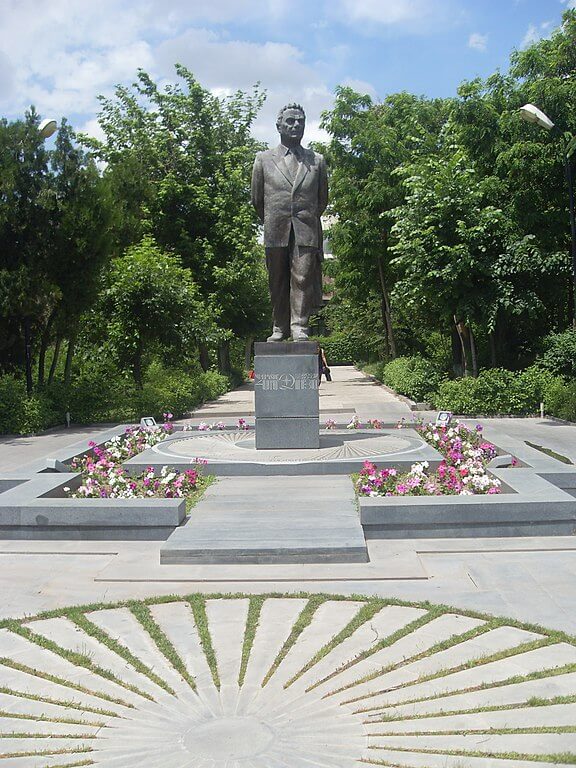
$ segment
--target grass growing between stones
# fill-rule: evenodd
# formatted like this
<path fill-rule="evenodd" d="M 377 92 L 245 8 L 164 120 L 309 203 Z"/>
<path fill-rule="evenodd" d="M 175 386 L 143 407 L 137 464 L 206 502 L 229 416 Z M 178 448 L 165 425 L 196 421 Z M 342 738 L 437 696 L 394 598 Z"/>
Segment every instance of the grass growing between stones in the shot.
<path fill-rule="evenodd" d="M 261 610 L 266 598 L 261 596 L 250 597 L 243 644 L 240 671 L 239 669 L 238 685 L 241 687 L 244 681 L 248 663 L 259 622 Z"/>
<path fill-rule="evenodd" d="M 525 441 L 526 445 L 541 452 L 550 457 L 560 462 L 565 464 L 572 465 L 573 463 L 569 458 L 558 453 L 552 449 L 527 441 Z"/>
<path fill-rule="evenodd" d="M 200 642 L 216 688 L 220 690 L 220 681 L 216 657 L 212 643 L 206 611 L 205 603 L 208 596 L 192 595 L 187 598 L 191 607 L 200 638 Z"/>
<path fill-rule="evenodd" d="M 98 691 L 94 691 L 84 686 L 72 682 L 65 679 L 25 665 L 8 658 L 4 657 L 0 659 L 0 664 L 26 674 L 76 690 L 84 694 L 95 697 L 132 709 L 134 709 L 134 705 L 126 701 Z"/>
<path fill-rule="evenodd" d="M 464 663 L 450 667 L 443 668 L 433 673 L 424 674 L 414 680 L 386 689 L 386 691 L 404 689 L 451 675 L 466 670 L 476 668 L 507 658 L 511 657 L 553 644 L 549 637 L 542 640 L 537 640 L 525 643 L 490 654 L 483 655 Z M 366 695 L 348 700 L 343 703 L 355 703 L 364 699 L 369 698 L 375 694 L 366 694 Z M 358 710 L 361 711 L 367 711 L 375 708 L 373 707 L 366 710 Z M 396 665 L 390 668 L 395 669 Z"/>
<path fill-rule="evenodd" d="M 436 700 L 447 697 L 480 691 L 489 690 L 534 680 L 547 678 L 576 672 L 576 664 L 568 664 L 560 667 L 550 668 L 522 675 L 512 676 L 503 680 L 471 686 L 427 696 L 404 700 L 397 703 L 401 706 L 428 701 Z M 384 709 L 388 706 L 395 706 L 394 704 L 378 706 L 372 709 Z M 358 712 L 368 712 L 373 710 L 367 709 L 365 710 L 358 710 Z"/>
<path fill-rule="evenodd" d="M 105 632 L 95 624 L 82 612 L 72 611 L 66 615 L 77 627 L 109 649 L 133 667 L 136 671 L 145 676 L 151 681 L 168 692 L 173 692 L 163 679 L 156 675 L 153 671 L 130 652 L 128 648 Z"/>
<path fill-rule="evenodd" d="M 455 750 L 444 750 L 438 751 L 420 748 L 419 749 L 394 746 L 390 748 L 390 751 L 394 751 L 408 753 L 453 756 L 458 757 L 487 758 L 505 760 L 521 760 L 533 762 L 544 762 L 558 764 L 576 764 L 576 754 L 569 752 L 550 754 L 528 754 L 517 752 L 500 752 L 488 751 L 490 752 Z M 387 761 L 381 761 L 371 758 L 363 761 L 373 764 L 391 766 L 396 765 Z M 374 747 L 374 749 L 388 749 L 387 747 Z"/>
<path fill-rule="evenodd" d="M 182 693 L 184 686 L 178 685 L 172 670 L 193 687 L 194 681 L 191 673 L 196 671 L 195 659 L 200 660 L 203 670 L 208 665 L 215 688 L 219 689 L 223 681 L 227 698 L 233 691 L 237 681 L 240 687 L 246 682 L 246 675 L 250 668 L 250 682 L 253 682 L 250 661 L 255 649 L 254 642 L 272 626 L 262 624 L 274 615 L 274 621 L 283 622 L 282 627 L 275 627 L 274 636 L 285 639 L 269 669 L 262 669 L 261 688 L 253 692 L 254 704 L 265 717 L 276 707 L 280 707 L 280 720 L 285 719 L 286 705 L 282 703 L 282 689 L 279 685 L 265 688 L 266 684 L 281 666 L 289 654 L 290 672 L 286 666 L 284 679 L 298 670 L 283 687 L 288 687 L 361 629 L 356 638 L 345 646 L 347 652 L 337 650 L 332 666 L 322 663 L 322 680 L 307 688 L 307 692 L 328 681 L 334 680 L 334 690 L 321 698 L 314 693 L 307 704 L 304 698 L 292 714 L 307 723 L 308 712 L 321 719 L 323 707 L 328 710 L 329 724 L 326 734 L 333 732 L 336 738 L 342 738 L 336 723 L 331 718 L 339 718 L 339 705 L 344 697 L 340 697 L 337 704 L 323 701 L 330 696 L 350 689 L 349 700 L 364 708 L 370 704 L 370 696 L 395 691 L 403 691 L 391 698 L 414 697 L 392 703 L 355 711 L 347 704 L 342 711 L 349 718 L 353 718 L 364 732 L 378 739 L 381 744 L 386 744 L 386 737 L 408 736 L 416 743 L 423 743 L 413 737 L 422 735 L 448 738 L 440 740 L 444 746 L 427 743 L 425 749 L 390 746 L 372 748 L 373 754 L 364 752 L 364 763 L 388 765 L 394 764 L 378 758 L 384 748 L 394 752 L 414 753 L 414 760 L 422 760 L 427 765 L 426 754 L 454 758 L 466 767 L 474 757 L 483 758 L 487 763 L 491 759 L 521 759 L 535 763 L 541 762 L 575 764 L 576 760 L 571 752 L 546 755 L 524 755 L 521 750 L 526 746 L 525 735 L 532 735 L 529 749 L 541 748 L 539 734 L 548 740 L 547 749 L 572 747 L 572 734 L 576 734 L 576 723 L 572 724 L 567 710 L 558 710 L 562 715 L 557 721 L 553 712 L 530 716 L 529 709 L 557 704 L 574 704 L 576 700 L 576 682 L 570 676 L 557 685 L 545 679 L 576 672 L 576 663 L 562 663 L 574 659 L 573 651 L 564 646 L 562 651 L 555 652 L 554 643 L 576 644 L 575 639 L 564 634 L 516 622 L 443 606 L 434 606 L 427 603 L 411 604 L 404 601 L 360 596 L 343 597 L 325 594 L 284 594 L 275 593 L 263 595 L 220 594 L 176 596 L 172 595 L 138 601 L 128 600 L 112 604 L 100 604 L 63 609 L 47 612 L 35 618 L 1 622 L 0 627 L 16 632 L 38 646 L 53 650 L 80 668 L 98 674 L 100 670 L 83 646 L 78 654 L 66 650 L 36 632 L 30 622 L 43 618 L 68 618 L 82 631 L 99 642 L 153 682 L 162 681 L 164 690 L 172 690 L 166 681 L 170 681 L 177 689 L 175 697 Z M 94 706 L 95 701 L 87 701 L 91 706 L 58 699 L 59 692 L 34 682 L 32 689 L 48 696 L 13 691 L 9 685 L 14 680 L 14 688 L 27 687 L 26 678 L 22 684 L 19 675 L 13 674 L 4 685 L 0 692 L 32 701 L 39 701 L 94 714 L 83 721 L 74 711 L 60 713 L 52 709 L 39 715 L 25 715 L 25 707 L 17 702 L 17 713 L 10 712 L 15 702 L 8 700 L 0 702 L 0 717 L 13 718 L 15 734 L 4 733 L 4 737 L 43 739 L 36 744 L 37 750 L 28 754 L 37 758 L 42 754 L 42 747 L 48 747 L 51 739 L 92 739 L 91 744 L 106 733 L 107 738 L 116 733 L 121 734 L 124 726 L 122 714 L 107 710 L 104 703 L 101 710 Z M 211 635 L 212 627 L 208 618 L 207 600 L 248 600 L 248 610 L 245 622 L 230 640 L 236 659 L 241 662 L 238 677 L 230 672 L 230 665 L 225 665 L 219 670 Z M 28 667 L 10 659 L 0 659 L 0 665 L 79 691 L 89 696 L 111 701 L 118 705 L 130 708 L 127 718 L 131 721 L 135 706 L 138 719 L 148 718 L 158 705 L 159 720 L 156 728 L 163 729 L 167 715 L 172 723 L 172 714 L 180 714 L 177 698 L 167 704 L 167 697 L 162 697 L 154 704 L 131 698 L 135 705 L 62 679 L 52 674 Z M 124 608 L 129 610 L 139 625 L 132 621 L 128 624 L 133 642 L 129 642 L 130 650 L 123 645 L 122 638 L 115 640 L 102 630 L 89 617 L 90 612 L 113 608 Z M 400 683 L 387 688 L 386 681 L 382 679 L 382 690 L 354 698 L 353 686 L 403 668 L 432 656 L 431 662 L 399 675 Z M 356 664 L 369 658 L 380 650 L 384 650 L 382 667 L 349 684 L 338 686 L 338 675 L 346 671 L 347 677 L 351 679 Z M 538 633 L 542 636 L 533 639 L 506 632 L 481 643 L 481 648 L 474 643 L 444 657 L 434 658 L 438 654 L 463 644 L 500 627 L 513 627 Z M 395 631 L 389 631 L 399 625 L 394 612 L 384 613 L 377 619 L 378 626 L 374 625 L 374 632 L 368 631 L 372 619 L 384 608 L 392 605 L 418 608 L 425 612 Z M 85 728 L 93 732 L 89 735 L 50 734 L 50 725 L 43 725 L 44 734 L 29 734 L 25 731 L 31 727 L 26 721 L 36 720 L 40 723 L 67 723 L 81 731 Z M 485 726 L 473 717 L 468 719 L 470 728 L 462 728 L 456 716 L 520 709 L 526 710 L 526 717 L 516 714 L 512 722 L 510 718 L 501 716 L 490 718 L 491 726 Z M 271 598 L 307 599 L 303 608 L 294 606 L 283 616 L 264 610 L 266 601 Z M 61 751 L 45 751 L 49 754 L 70 755 L 68 763 L 65 756 L 61 760 L 62 768 L 99 763 L 97 758 L 89 755 L 81 756 L 78 748 Z M 504 737 L 498 746 L 518 750 L 514 752 L 493 754 L 487 742 L 485 751 L 468 751 L 469 741 L 463 742 L 461 737 L 468 734 L 472 737 L 470 746 L 477 750 L 484 747 L 482 740 L 484 735 Z M 188 626 L 195 639 L 190 648 L 190 657 L 181 650 L 180 635 L 174 635 L 175 629 L 186 632 Z M 168 604 L 175 602 L 189 606 L 189 613 L 181 609 L 174 619 L 169 609 L 157 613 L 150 608 L 159 604 Z M 544 682 L 528 686 L 524 693 L 520 690 L 502 691 L 497 696 L 490 693 L 504 686 L 540 680 Z M 327 601 L 335 602 L 340 600 L 356 604 L 341 611 L 336 606 L 318 615 L 318 609 Z M 513 669 L 507 663 L 481 672 L 482 667 L 516 655 L 519 660 Z M 471 623 L 456 621 L 458 615 L 476 619 L 484 623 L 464 631 Z M 479 669 L 478 675 L 464 675 L 451 681 L 448 676 L 471 669 Z M 418 702 L 434 702 L 419 706 L 420 713 L 411 714 L 405 705 Z M 475 699 L 451 699 L 458 696 L 477 691 L 488 691 Z M 404 721 L 405 732 L 398 726 L 385 726 L 391 729 L 389 733 L 382 733 L 384 723 Z M 426 718 L 438 718 L 446 716 L 456 717 L 454 722 L 427 722 Z M 158 652 L 154 654 L 159 666 L 148 667 L 154 663 L 148 657 L 153 644 Z M 442 681 L 419 691 L 413 686 L 435 680 Z M 312 624 L 322 635 L 302 635 Z M 526 672 L 496 681 L 492 678 L 517 671 Z M 109 722 L 102 722 L 103 716 L 116 718 L 111 729 Z M 432 621 L 445 616 L 444 620 L 433 627 L 427 628 Z M 403 618 L 412 618 L 416 612 L 400 612 Z M 445 698 L 447 711 L 429 711 L 441 707 Z M 386 649 L 398 643 L 390 657 Z M 14 750 L 18 744 L 5 745 L 6 750 Z M 548 724 L 556 721 L 564 723 L 556 728 Z M 539 653 L 524 660 L 524 656 L 532 651 Z M 116 675 L 105 678 L 115 685 Z M 500 650 L 502 646 L 515 642 L 519 644 Z M 447 684 L 455 686 L 455 690 L 444 690 Z M 113 670 L 121 670 L 125 665 L 114 665 Z M 564 665 L 550 668 L 556 660 Z M 229 615 L 224 611 L 216 614 L 225 618 Z M 209 679 L 203 679 L 203 685 L 211 685 Z M 30 749 L 30 745 L 23 742 L 22 749 Z M 170 765 L 170 755 L 166 754 L 166 765 Z M 16 645 L 14 649 L 15 659 L 20 648 Z M 234 607 L 230 616 L 239 616 Z M 49 656 L 39 653 L 43 662 Z M 525 725 L 531 721 L 539 724 L 535 726 Z M 299 698 L 308 695 L 299 690 Z M 553 738 L 548 734 L 559 734 L 558 738 Z M 62 698 L 69 698 L 64 690 Z M 389 615 L 393 625 L 387 623 Z M 473 707 L 476 702 L 484 706 Z M 62 731 L 71 730 L 64 725 Z M 242 701 L 252 701 L 249 696 Z M 140 660 L 140 653 L 147 664 Z M 117 694 L 111 686 L 111 694 Z M 41 711 L 37 704 L 33 709 Z M 445 723 L 447 730 L 440 729 Z M 78 637 L 81 642 L 82 636 L 79 631 Z M 399 660 L 392 664 L 393 657 Z M 319 727 L 318 734 L 324 734 Z M 171 708 L 163 712 L 165 706 Z M 553 695 L 557 693 L 570 695 Z"/>
<path fill-rule="evenodd" d="M 67 700 L 63 701 L 54 699 L 46 696 L 42 696 L 6 687 L 0 687 L 0 694 L 4 694 L 20 698 L 43 703 L 50 704 L 66 708 L 74 709 L 88 713 L 99 715 L 103 715 L 111 717 L 119 717 L 119 715 L 113 711 L 100 708 L 96 708 L 80 704 L 71 700 Z"/>
<path fill-rule="evenodd" d="M 193 690 L 196 687 L 195 682 L 188 672 L 186 667 L 170 640 L 157 624 L 153 617 L 149 607 L 143 603 L 137 602 L 131 602 L 129 605 L 131 612 L 151 638 L 158 649 L 172 666 L 190 686 Z M 174 694 L 173 690 L 166 682 L 162 686 L 169 692 Z"/>
<path fill-rule="evenodd" d="M 364 723 L 376 724 L 380 722 L 390 723 L 395 722 L 401 722 L 407 720 L 421 720 L 462 715 L 487 713 L 505 711 L 514 711 L 520 709 L 530 709 L 540 707 L 545 707 L 560 704 L 576 703 L 576 695 L 569 696 L 560 696 L 547 699 L 539 697 L 532 697 L 525 701 L 518 702 L 499 705 L 475 707 L 475 708 L 451 710 L 443 710 L 420 713 L 413 713 L 409 715 L 397 715 L 382 713 L 380 718 L 372 717 Z M 395 705 L 390 705 L 389 709 L 393 709 Z M 432 697 L 426 701 L 433 701 Z M 405 702 L 400 705 L 403 706 Z"/>
<path fill-rule="evenodd" d="M 82 667 L 95 674 L 134 693 L 150 700 L 153 700 L 152 696 L 142 691 L 135 686 L 120 679 L 113 673 L 101 667 L 93 662 L 88 655 L 73 651 L 71 651 L 62 647 L 53 641 L 46 638 L 34 632 L 24 625 L 14 621 L 8 628 L 16 634 L 18 634 L 31 642 L 60 656 L 76 666 Z"/>
<path fill-rule="evenodd" d="M 284 687 L 287 688 L 290 686 L 323 658 L 338 645 L 349 637 L 360 627 L 371 619 L 380 610 L 387 605 L 386 601 L 377 599 L 364 604 L 355 617 L 328 643 L 323 646 L 308 663 L 301 668 L 292 678 L 285 683 Z"/>
<path fill-rule="evenodd" d="M 262 682 L 262 687 L 264 687 L 287 655 L 302 633 L 310 624 L 316 612 L 321 605 L 328 600 L 324 595 L 310 598 L 308 602 L 301 612 L 290 633 L 265 676 Z"/>
<path fill-rule="evenodd" d="M 67 724 L 78 725 L 92 727 L 104 727 L 106 722 L 100 721 L 96 721 L 94 722 L 70 718 L 57 718 L 44 715 L 33 715 L 0 710 L 0 718 L 16 719 L 21 720 L 28 720 L 32 719 L 38 722 L 43 722 Z"/>
<path fill-rule="evenodd" d="M 67 748 L 55 750 L 28 751 L 4 753 L 0 752 L 0 759 L 11 759 L 29 757 L 57 756 L 69 754 L 72 755 L 94 752 L 92 747 L 69 749 Z M 85 760 L 74 764 L 77 765 L 86 765 L 93 764 L 93 761 L 87 762 Z M 64 768 L 71 768 L 69 763 L 63 764 Z M 51 768 L 58 768 L 58 766 L 54 766 Z"/>

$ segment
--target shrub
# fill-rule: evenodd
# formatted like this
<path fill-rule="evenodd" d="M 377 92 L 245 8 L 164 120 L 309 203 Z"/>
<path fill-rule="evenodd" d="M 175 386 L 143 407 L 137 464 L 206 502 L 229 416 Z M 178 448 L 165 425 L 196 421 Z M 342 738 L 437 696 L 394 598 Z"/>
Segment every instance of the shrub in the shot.
<path fill-rule="evenodd" d="M 398 393 L 417 401 L 423 401 L 429 399 L 436 390 L 441 380 L 442 376 L 438 370 L 430 361 L 418 356 L 399 357 L 382 366 L 381 376 L 378 376 L 384 383 Z"/>
<path fill-rule="evenodd" d="M 543 341 L 544 352 L 537 362 L 542 367 L 554 374 L 571 378 L 576 377 L 576 330 L 569 329 L 561 333 L 557 333 L 549 334 Z"/>
<path fill-rule="evenodd" d="M 534 414 L 538 412 L 541 400 L 546 400 L 546 393 L 555 380 L 554 376 L 549 372 L 541 369 L 537 366 L 532 366 L 523 371 L 514 372 L 498 368 L 483 370 L 476 379 L 471 377 L 442 382 L 437 393 L 432 399 L 435 407 L 442 410 L 449 410 L 458 414 Z"/>
<path fill-rule="evenodd" d="M 568 383 L 559 378 L 555 378 L 548 387 L 544 396 L 544 400 L 546 412 L 559 418 L 564 420 L 576 422 L 576 380 Z"/>
<path fill-rule="evenodd" d="M 9 374 L 0 376 L 0 433 L 19 433 L 24 419 L 24 402 L 26 398 L 26 389 L 25 382 L 16 378 Z"/>
<path fill-rule="evenodd" d="M 358 361 L 369 359 L 373 354 L 373 350 L 368 349 L 363 341 L 358 339 L 351 335 L 344 333 L 335 333 L 329 336 L 316 338 L 319 344 L 324 350 L 329 365 L 344 364 L 352 364 Z"/>

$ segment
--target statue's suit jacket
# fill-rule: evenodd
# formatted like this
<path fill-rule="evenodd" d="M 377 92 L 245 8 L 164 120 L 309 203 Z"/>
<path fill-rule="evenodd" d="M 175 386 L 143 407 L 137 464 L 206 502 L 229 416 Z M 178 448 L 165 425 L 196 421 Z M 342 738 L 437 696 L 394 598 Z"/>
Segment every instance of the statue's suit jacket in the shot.
<path fill-rule="evenodd" d="M 293 228 L 296 245 L 316 248 L 322 253 L 322 232 L 320 217 L 328 203 L 328 189 L 326 165 L 323 156 L 309 149 L 300 147 L 300 163 L 297 175 L 293 181 L 285 160 L 286 147 L 281 144 L 275 148 L 258 153 L 255 160 L 252 177 L 252 202 L 260 218 L 264 224 L 264 244 L 265 248 L 287 247 L 289 243 L 290 233 Z"/>

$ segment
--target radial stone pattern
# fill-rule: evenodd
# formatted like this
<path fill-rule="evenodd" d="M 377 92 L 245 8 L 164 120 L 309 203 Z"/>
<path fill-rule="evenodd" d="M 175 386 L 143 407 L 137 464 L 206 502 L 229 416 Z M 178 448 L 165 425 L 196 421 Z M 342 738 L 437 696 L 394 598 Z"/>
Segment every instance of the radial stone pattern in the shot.
<path fill-rule="evenodd" d="M 576 762 L 576 646 L 564 639 L 493 620 L 462 615 L 434 607 L 388 604 L 384 601 L 326 597 L 227 597 L 194 595 L 92 610 L 70 609 L 43 619 L 8 622 L 0 632 L 0 768 L 67 768 L 84 765 L 125 768 L 341 768 L 371 764 L 426 768 L 523 768 Z"/>

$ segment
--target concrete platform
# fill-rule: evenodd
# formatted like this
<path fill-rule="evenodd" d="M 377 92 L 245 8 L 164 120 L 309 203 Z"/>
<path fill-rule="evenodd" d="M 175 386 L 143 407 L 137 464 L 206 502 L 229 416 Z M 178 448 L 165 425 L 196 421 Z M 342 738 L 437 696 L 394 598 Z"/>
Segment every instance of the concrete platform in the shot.
<path fill-rule="evenodd" d="M 387 429 L 322 430 L 320 434 L 320 447 L 312 449 L 256 450 L 254 433 L 250 431 L 188 432 L 177 432 L 161 443 L 126 462 L 124 466 L 133 474 L 138 474 L 151 465 L 166 464 L 180 470 L 186 469 L 199 457 L 208 461 L 211 473 L 223 477 L 241 476 L 332 475 L 348 475 L 359 470 L 365 460 L 375 461 L 381 466 L 392 466 L 407 470 L 416 461 L 428 461 L 432 467 L 441 461 L 441 455 L 423 440 L 414 429 L 408 427 L 401 430 Z"/>
<path fill-rule="evenodd" d="M 161 564 L 237 563 L 358 563 L 368 561 L 366 544 L 360 523 L 352 484 L 349 478 L 339 477 L 327 480 L 313 476 L 295 477 L 277 477 L 270 478 L 227 478 L 210 487 L 195 507 L 187 524 L 175 530 L 160 549 Z"/>

